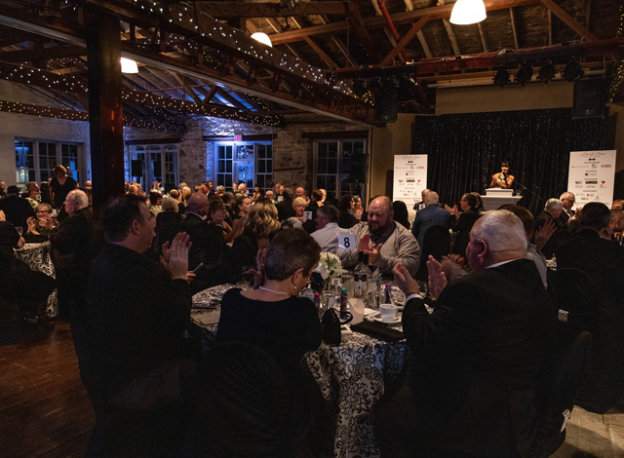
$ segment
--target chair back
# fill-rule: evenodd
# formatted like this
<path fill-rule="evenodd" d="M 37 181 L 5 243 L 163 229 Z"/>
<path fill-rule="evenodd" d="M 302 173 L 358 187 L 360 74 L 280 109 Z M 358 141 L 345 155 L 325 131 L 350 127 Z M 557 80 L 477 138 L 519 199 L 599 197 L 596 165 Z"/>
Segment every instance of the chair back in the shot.
<path fill-rule="evenodd" d="M 566 354 L 558 360 L 551 378 L 551 382 L 547 390 L 547 395 L 544 407 L 538 420 L 538 424 L 531 454 L 531 458 L 546 458 L 553 454 L 561 445 L 565 439 L 567 423 L 570 417 L 580 387 L 585 380 L 588 372 L 591 354 L 592 338 L 590 333 L 582 331 L 576 338 Z"/>
<path fill-rule="evenodd" d="M 196 457 L 224 458 L 235 457 L 242 458 L 287 457 L 291 448 L 290 399 L 287 381 L 281 368 L 271 355 L 258 347 L 245 342 L 227 342 L 219 345 L 207 353 L 199 366 L 197 376 L 197 393 L 195 418 L 184 449 L 184 455 Z"/>
<path fill-rule="evenodd" d="M 428 275 L 428 271 L 426 263 L 430 255 L 434 256 L 435 259 L 439 261 L 442 256 L 447 256 L 450 252 L 450 236 L 448 228 L 441 225 L 434 225 L 427 229 L 423 238 L 423 246 L 421 247 L 421 253 L 420 266 L 417 275 L 417 279 L 427 280 Z"/>

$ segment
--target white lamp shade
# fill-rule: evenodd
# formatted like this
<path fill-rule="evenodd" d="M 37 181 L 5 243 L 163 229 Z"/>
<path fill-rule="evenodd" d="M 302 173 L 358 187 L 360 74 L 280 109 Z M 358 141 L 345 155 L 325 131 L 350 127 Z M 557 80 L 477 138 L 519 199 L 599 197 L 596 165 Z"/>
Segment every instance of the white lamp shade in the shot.
<path fill-rule="evenodd" d="M 250 37 L 264 44 L 269 47 L 272 47 L 272 43 L 268 35 L 264 33 L 260 32 L 253 33 Z"/>
<path fill-rule="evenodd" d="M 137 73 L 139 72 L 138 67 L 136 61 L 122 57 L 121 60 L 121 72 L 124 73 Z"/>
<path fill-rule="evenodd" d="M 458 0 L 453 7 L 450 19 L 450 22 L 457 25 L 465 25 L 478 23 L 486 19 L 486 9 L 483 0 Z"/>

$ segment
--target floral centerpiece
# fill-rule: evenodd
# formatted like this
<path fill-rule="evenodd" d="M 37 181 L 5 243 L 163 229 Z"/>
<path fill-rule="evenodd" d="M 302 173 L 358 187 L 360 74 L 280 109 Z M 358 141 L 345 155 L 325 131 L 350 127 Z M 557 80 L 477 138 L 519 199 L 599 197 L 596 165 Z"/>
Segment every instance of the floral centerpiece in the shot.
<path fill-rule="evenodd" d="M 318 265 L 314 271 L 320 273 L 325 283 L 325 285 L 329 286 L 335 278 L 348 271 L 342 268 L 341 262 L 339 257 L 334 254 L 327 252 L 321 252 L 320 256 L 320 260 Z"/>

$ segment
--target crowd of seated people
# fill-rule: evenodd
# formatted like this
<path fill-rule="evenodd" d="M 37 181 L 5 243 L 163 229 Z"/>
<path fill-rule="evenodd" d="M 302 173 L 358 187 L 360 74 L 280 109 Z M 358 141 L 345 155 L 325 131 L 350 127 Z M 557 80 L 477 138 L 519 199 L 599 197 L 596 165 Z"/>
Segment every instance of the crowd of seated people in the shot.
<path fill-rule="evenodd" d="M 193 377 L 193 367 L 177 352 L 183 323 L 188 321 L 191 294 L 219 284 L 236 284 L 247 270 L 264 279 L 250 291 L 231 290 L 224 298 L 218 342 L 247 341 L 269 352 L 290 379 L 304 352 L 319 348 L 319 319 L 309 321 L 310 302 L 297 298 L 322 250 L 339 255 L 344 268 L 355 267 L 366 252 L 370 266 L 387 279 L 393 276 L 408 298 L 403 320 L 407 342 L 424 372 L 412 373 L 412 391 L 431 390 L 429 397 L 412 399 L 417 404 L 388 407 L 390 412 L 405 414 L 409 422 L 379 429 L 381 444 L 389 430 L 411 439 L 402 444 L 409 449 L 419 444 L 428 456 L 529 456 L 530 434 L 539 413 L 522 411 L 538 395 L 537 376 L 554 346 L 557 310 L 564 308 L 551 284 L 547 260 L 555 255 L 558 270 L 575 268 L 596 284 L 600 306 L 586 322 L 574 323 L 594 336 L 596 356 L 579 402 L 592 411 L 603 411 L 616 403 L 624 390 L 624 340 L 620 336 L 624 321 L 622 284 L 624 253 L 621 244 L 624 220 L 621 201 L 615 201 L 612 209 L 595 202 L 574 211 L 574 194 L 566 193 L 545 202 L 544 211 L 534 217 L 525 207 L 509 206 L 494 212 L 485 212 L 476 193 L 464 193 L 458 206 L 441 205 L 439 194 L 428 189 L 411 225 L 406 204 L 375 195 L 363 209 L 360 196 L 342 195 L 336 208 L 325 190 L 290 189 L 279 184 L 266 192 L 255 186 L 251 194 L 243 182 L 229 189 L 206 182 L 194 188 L 183 183 L 163 196 L 158 182 L 147 194 L 139 182 L 126 183 L 126 194 L 107 203 L 95 224 L 89 195 L 60 170 L 49 186 L 52 205 L 40 202 L 41 186 L 29 184 L 22 195 L 16 186 L 1 187 L 0 222 L 0 267 L 12 278 L 23 278 L 23 282 L 0 281 L 0 298 L 40 304 L 54 287 L 58 285 L 61 313 L 87 330 L 79 356 L 84 381 L 106 407 L 101 413 L 105 433 L 126 437 L 133 430 L 148 450 L 182 428 L 186 377 Z M 15 260 L 14 251 L 25 242 L 39 243 L 50 240 L 57 282 L 41 278 Z M 436 303 L 432 316 L 424 308 L 414 279 L 425 262 Z M 149 379 L 155 372 L 171 374 L 152 399 L 135 380 Z M 163 438 L 143 434 L 153 418 L 167 414 L 176 418 L 176 426 L 158 429 Z M 163 305 L 153 322 L 141 322 L 146 310 L 156 302 Z M 103 371 L 113 375 L 103 386 L 93 381 Z M 502 356 L 496 352 L 515 338 L 512 352 Z M 180 437 L 163 445 L 163 451 L 182 446 Z M 343 235 L 354 237 L 354 247 L 338 243 Z M 485 427 L 496 440 L 476 439 Z M 280 325 L 282 319 L 291 319 L 304 328 Z M 301 342 L 284 352 L 283 339 Z M 466 380 L 446 380 L 450 373 L 465 375 Z M 436 232 L 445 238 L 446 246 L 430 235 Z M 261 320 L 267 320 L 277 329 L 269 332 Z M 126 416 L 128 403 L 140 410 Z M 93 303 L 103 307 L 95 314 Z M 13 228 L 22 228 L 24 239 Z M 116 337 L 104 333 L 114 329 Z M 444 360 L 443 370 L 436 368 Z"/>

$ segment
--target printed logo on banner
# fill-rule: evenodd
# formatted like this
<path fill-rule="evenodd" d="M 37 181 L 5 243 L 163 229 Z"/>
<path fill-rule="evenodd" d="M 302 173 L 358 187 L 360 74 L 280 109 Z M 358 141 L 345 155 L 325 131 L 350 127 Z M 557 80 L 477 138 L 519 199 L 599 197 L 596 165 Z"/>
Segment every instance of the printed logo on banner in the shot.
<path fill-rule="evenodd" d="M 612 168 L 611 164 L 601 164 L 601 168 Z"/>

